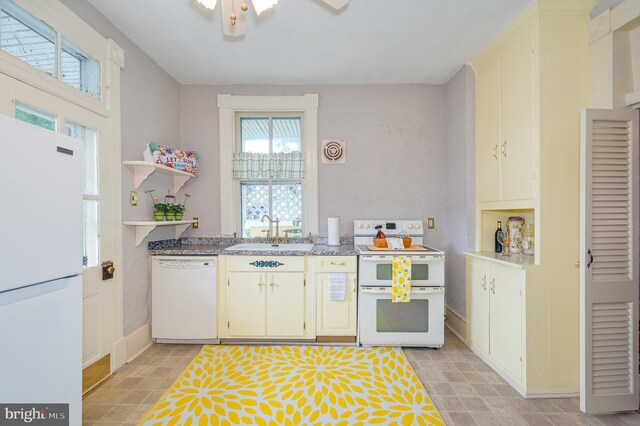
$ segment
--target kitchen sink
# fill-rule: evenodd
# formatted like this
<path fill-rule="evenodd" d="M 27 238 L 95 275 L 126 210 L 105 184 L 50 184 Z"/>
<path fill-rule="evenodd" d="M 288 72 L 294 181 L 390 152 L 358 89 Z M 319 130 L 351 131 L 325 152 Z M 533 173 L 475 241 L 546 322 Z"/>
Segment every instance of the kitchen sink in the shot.
<path fill-rule="evenodd" d="M 297 243 L 287 244 L 281 244 L 275 247 L 270 244 L 260 243 L 242 243 L 226 248 L 226 250 L 235 251 L 310 251 L 314 244 Z"/>

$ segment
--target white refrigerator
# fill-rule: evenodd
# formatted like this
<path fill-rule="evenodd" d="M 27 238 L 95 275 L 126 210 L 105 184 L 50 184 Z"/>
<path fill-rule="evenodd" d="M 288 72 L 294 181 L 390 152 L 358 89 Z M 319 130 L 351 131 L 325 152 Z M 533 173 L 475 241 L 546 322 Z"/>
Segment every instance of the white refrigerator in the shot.
<path fill-rule="evenodd" d="M 4 207 L 0 207 L 0 383 L 0 404 L 16 403 L 23 404 L 69 404 L 69 425 L 81 424 L 82 372 L 82 280 L 83 252 L 83 153 L 81 141 L 4 116 L 0 115 L 0 179 L 4 189 L 0 194 Z"/>

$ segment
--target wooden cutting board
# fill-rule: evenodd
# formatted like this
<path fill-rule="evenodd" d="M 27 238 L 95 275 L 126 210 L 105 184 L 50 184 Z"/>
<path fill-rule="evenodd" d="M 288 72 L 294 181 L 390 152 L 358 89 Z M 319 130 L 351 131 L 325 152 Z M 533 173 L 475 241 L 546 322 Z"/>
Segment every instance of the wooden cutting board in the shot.
<path fill-rule="evenodd" d="M 367 245 L 367 249 L 371 251 L 395 251 L 399 252 L 408 251 L 429 251 L 429 249 L 427 248 L 422 246 L 412 245 L 408 248 L 398 249 L 391 249 L 387 247 L 377 247 L 373 245 Z"/>

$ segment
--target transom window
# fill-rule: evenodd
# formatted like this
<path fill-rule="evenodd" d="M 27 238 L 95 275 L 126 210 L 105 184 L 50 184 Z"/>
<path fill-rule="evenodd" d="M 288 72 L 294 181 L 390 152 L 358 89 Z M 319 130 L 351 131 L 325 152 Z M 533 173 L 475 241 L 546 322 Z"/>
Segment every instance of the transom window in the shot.
<path fill-rule="evenodd" d="M 269 221 L 261 222 L 261 218 L 265 215 L 269 215 L 273 220 L 280 220 L 280 231 L 288 230 L 293 234 L 302 234 L 303 198 L 302 179 L 282 179 L 264 178 L 262 179 L 239 179 L 241 227 L 241 236 L 246 237 L 265 236 L 264 232 L 271 228 Z M 301 129 L 302 118 L 300 114 L 295 115 L 277 114 L 238 114 L 239 135 L 237 147 L 237 152 L 260 154 L 287 154 L 302 151 L 303 139 Z M 255 167 L 268 167 L 263 165 L 255 165 Z"/>
<path fill-rule="evenodd" d="M 85 93 L 96 99 L 100 99 L 101 72 L 100 62 L 73 44 L 47 24 L 33 16 L 10 0 L 0 0 L 0 49 L 16 58 Z M 58 55 L 58 47 L 60 43 L 60 52 Z"/>

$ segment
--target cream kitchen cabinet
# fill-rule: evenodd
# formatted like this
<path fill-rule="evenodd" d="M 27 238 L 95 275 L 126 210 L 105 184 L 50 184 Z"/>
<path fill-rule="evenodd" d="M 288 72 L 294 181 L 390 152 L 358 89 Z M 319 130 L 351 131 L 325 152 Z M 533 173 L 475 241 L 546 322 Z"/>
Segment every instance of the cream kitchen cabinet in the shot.
<path fill-rule="evenodd" d="M 219 332 L 221 338 L 258 339 L 310 339 L 315 337 L 315 331 L 313 301 L 313 290 L 308 288 L 305 276 L 305 258 L 297 256 L 219 256 L 219 266 L 225 273 L 224 285 L 220 287 L 219 320 L 222 321 Z"/>
<path fill-rule="evenodd" d="M 580 258 L 579 238 L 580 150 L 580 110 L 587 107 L 589 99 L 587 32 L 588 14 L 592 2 L 588 0 L 534 0 L 530 7 L 472 62 L 476 75 L 476 158 L 477 222 L 475 251 L 466 254 L 481 261 L 467 263 L 468 292 L 467 337 L 474 351 L 480 354 L 523 395 L 537 397 L 576 396 L 579 392 L 579 270 L 575 264 Z M 509 216 L 521 216 L 535 225 L 534 256 L 500 258 L 493 253 L 496 222 L 502 221 L 504 230 Z M 516 347 L 520 338 L 522 362 L 520 368 Z M 504 280 L 521 284 L 504 288 L 499 283 Z M 521 304 L 512 303 L 518 297 L 517 291 L 522 291 Z M 486 290 L 481 284 L 486 273 Z M 493 278 L 495 294 L 490 289 Z M 518 279 L 508 273 L 519 275 Z"/>
<path fill-rule="evenodd" d="M 508 266 L 476 258 L 467 257 L 467 337 L 473 348 L 493 362 L 503 373 L 507 373 L 514 382 L 522 384 L 523 324 L 523 302 L 522 293 L 525 281 L 525 270 L 515 266 Z"/>
<path fill-rule="evenodd" d="M 322 340 L 331 340 L 330 337 L 345 336 L 353 336 L 354 342 L 357 331 L 357 256 L 317 256 L 313 258 L 315 268 L 316 303 L 316 335 L 328 337 Z M 346 273 L 346 283 L 345 300 L 329 300 L 330 278 L 330 273 Z"/>
<path fill-rule="evenodd" d="M 520 200 L 528 200 L 534 198 L 534 107 L 535 101 L 533 89 L 535 38 L 533 20 L 529 20 L 509 41 L 477 60 L 474 64 L 477 75 L 477 170 L 478 174 L 477 187 L 478 202 L 490 202 Z"/>

